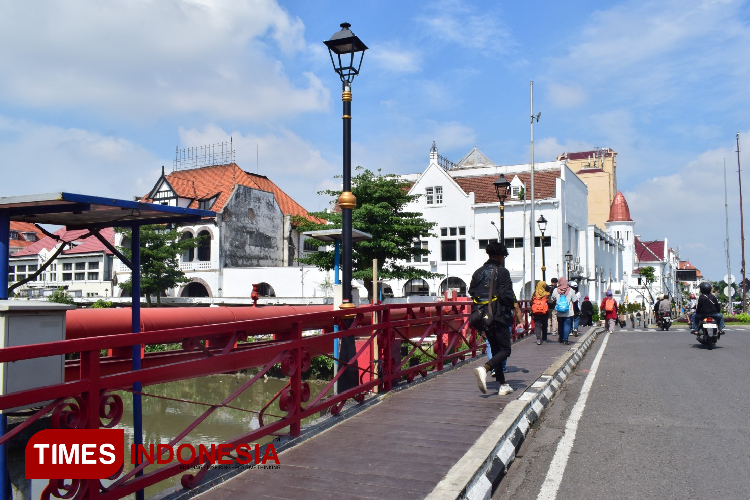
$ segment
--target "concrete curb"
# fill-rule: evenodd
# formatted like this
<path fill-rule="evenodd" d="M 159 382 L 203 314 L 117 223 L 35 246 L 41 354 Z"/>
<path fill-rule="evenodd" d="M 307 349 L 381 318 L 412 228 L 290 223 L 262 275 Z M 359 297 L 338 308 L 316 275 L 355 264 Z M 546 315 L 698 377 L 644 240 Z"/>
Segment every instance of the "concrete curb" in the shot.
<path fill-rule="evenodd" d="M 483 499 L 490 499 L 493 489 L 504 476 L 509 466 L 513 461 L 531 426 L 536 422 L 559 388 L 578 364 L 603 328 L 595 327 L 583 336 L 579 347 L 564 354 L 554 363 L 523 393 L 515 400 L 510 402 L 477 441 L 451 469 L 443 480 L 438 483 L 425 500 L 462 499 L 476 500 Z"/>

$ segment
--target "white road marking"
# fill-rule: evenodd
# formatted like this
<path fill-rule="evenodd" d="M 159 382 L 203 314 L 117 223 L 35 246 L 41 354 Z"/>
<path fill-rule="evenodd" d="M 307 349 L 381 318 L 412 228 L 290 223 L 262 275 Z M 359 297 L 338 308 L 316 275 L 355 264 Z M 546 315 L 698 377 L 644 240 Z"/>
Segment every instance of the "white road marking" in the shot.
<path fill-rule="evenodd" d="M 583 384 L 580 395 L 567 420 L 565 430 L 550 464 L 548 471 L 537 498 L 541 500 L 555 500 L 561 483 L 574 442 L 579 422 L 581 418 L 602 357 L 607 345 L 610 335 L 608 334 L 605 338 L 599 351 L 592 364 L 590 371 Z"/>

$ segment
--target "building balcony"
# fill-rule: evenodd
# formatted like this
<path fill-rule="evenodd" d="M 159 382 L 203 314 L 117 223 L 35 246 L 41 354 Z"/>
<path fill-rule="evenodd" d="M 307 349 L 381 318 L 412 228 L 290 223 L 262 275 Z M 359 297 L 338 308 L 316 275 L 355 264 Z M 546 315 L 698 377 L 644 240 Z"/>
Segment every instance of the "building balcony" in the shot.
<path fill-rule="evenodd" d="M 193 262 L 184 262 L 180 263 L 180 270 L 185 271 L 183 272 L 195 271 L 210 270 L 217 269 L 216 265 L 210 261 L 195 261 Z"/>

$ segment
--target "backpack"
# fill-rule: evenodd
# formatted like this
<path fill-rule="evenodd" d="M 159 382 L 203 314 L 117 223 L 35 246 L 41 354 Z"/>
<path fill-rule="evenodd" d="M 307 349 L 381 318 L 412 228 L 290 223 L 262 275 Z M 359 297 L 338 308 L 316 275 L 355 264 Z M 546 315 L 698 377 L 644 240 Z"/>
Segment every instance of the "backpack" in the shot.
<path fill-rule="evenodd" d="M 556 311 L 560 313 L 567 313 L 569 310 L 569 302 L 566 296 L 564 295 L 560 295 L 560 297 L 557 303 L 556 307 Z"/>
<path fill-rule="evenodd" d="M 540 298 L 534 297 L 532 300 L 532 304 L 531 309 L 532 313 L 540 315 L 546 314 L 548 311 L 548 305 L 546 297 Z"/>
<path fill-rule="evenodd" d="M 605 301 L 605 311 L 608 312 L 612 312 L 614 309 L 615 300 L 611 298 L 607 298 Z"/>

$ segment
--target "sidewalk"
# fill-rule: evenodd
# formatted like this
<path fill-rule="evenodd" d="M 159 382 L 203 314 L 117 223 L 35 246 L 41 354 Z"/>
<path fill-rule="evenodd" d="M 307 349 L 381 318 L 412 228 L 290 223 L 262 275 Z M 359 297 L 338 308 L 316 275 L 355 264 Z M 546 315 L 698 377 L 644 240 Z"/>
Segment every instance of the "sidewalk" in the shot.
<path fill-rule="evenodd" d="M 508 396 L 497 396 L 498 383 L 488 380 L 488 394 L 478 391 L 472 369 L 486 361 L 486 357 L 476 359 L 406 389 L 386 394 L 375 404 L 278 455 L 281 467 L 275 470 L 249 469 L 203 493 L 204 498 L 280 498 L 328 499 L 336 495 L 346 498 L 410 499 L 489 498 L 492 487 L 504 474 L 531 425 L 594 340 L 598 331 L 592 328 L 580 337 L 571 337 L 569 347 L 559 344 L 555 335 L 552 342 L 537 347 L 535 338 L 529 337 L 514 345 L 505 380 L 516 390 Z"/>

